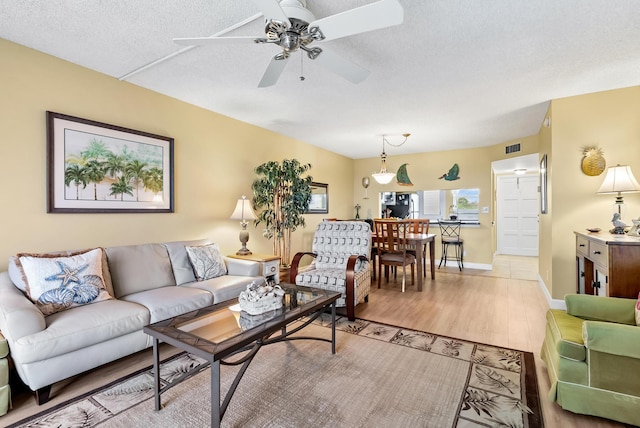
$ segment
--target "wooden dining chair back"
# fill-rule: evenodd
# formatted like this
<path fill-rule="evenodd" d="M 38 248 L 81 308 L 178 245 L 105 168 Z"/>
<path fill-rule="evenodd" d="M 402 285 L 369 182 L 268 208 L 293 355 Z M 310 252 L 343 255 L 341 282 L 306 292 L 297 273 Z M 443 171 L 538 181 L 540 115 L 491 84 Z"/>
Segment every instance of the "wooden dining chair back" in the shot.
<path fill-rule="evenodd" d="M 408 252 L 408 246 L 406 242 L 406 235 L 409 229 L 408 222 L 401 220 L 376 220 L 374 224 L 376 228 L 376 243 L 378 262 L 378 270 L 377 274 L 378 288 L 381 286 L 382 268 L 384 265 L 387 282 L 389 277 L 389 267 L 402 267 L 402 292 L 405 292 L 406 276 L 406 266 L 411 266 L 411 271 L 412 285 L 415 284 L 415 272 L 414 267 L 416 260 L 415 255 Z"/>
<path fill-rule="evenodd" d="M 429 225 L 430 223 L 429 219 L 424 219 L 409 219 L 405 220 L 409 223 L 409 233 L 414 233 L 427 234 L 429 229 Z"/>
<path fill-rule="evenodd" d="M 427 234 L 429 230 L 429 226 L 430 222 L 429 219 L 408 219 L 409 225 L 409 233 Z M 426 264 L 426 256 L 423 259 L 423 276 L 426 277 L 426 271 L 427 273 Z M 411 247 L 408 251 L 416 257 L 416 249 Z M 423 254 L 426 254 L 427 245 L 426 242 L 423 246 Z"/>
<path fill-rule="evenodd" d="M 373 268 L 372 278 L 375 280 L 377 279 L 377 259 L 378 251 L 374 241 L 371 248 L 370 260 L 371 260 Z M 370 225 L 373 233 L 374 239 L 376 235 L 376 228 L 375 223 L 380 221 L 387 220 L 383 218 L 372 218 Z"/>

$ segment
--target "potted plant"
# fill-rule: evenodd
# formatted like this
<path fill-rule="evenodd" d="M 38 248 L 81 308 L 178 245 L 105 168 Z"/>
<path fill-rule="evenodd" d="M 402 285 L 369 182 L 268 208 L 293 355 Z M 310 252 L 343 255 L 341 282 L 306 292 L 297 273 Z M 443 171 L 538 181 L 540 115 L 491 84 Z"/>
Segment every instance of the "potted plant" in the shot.
<path fill-rule="evenodd" d="M 255 222 L 256 226 L 262 222 L 266 226 L 262 236 L 273 240 L 273 254 L 279 256 L 283 267 L 288 267 L 290 263 L 290 249 L 291 233 L 301 226 L 305 227 L 305 220 L 303 214 L 307 211 L 311 196 L 311 176 L 302 177 L 311 168 L 311 164 L 302 164 L 297 160 L 293 159 L 280 162 L 274 161 L 267 162 L 256 167 L 255 171 L 258 176 L 252 185 L 254 209 L 259 213 Z"/>

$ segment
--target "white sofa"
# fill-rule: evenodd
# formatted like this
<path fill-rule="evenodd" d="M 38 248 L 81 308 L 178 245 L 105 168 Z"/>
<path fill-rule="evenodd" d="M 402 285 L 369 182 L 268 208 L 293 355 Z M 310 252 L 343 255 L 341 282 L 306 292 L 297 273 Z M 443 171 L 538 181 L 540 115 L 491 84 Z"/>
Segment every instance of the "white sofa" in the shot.
<path fill-rule="evenodd" d="M 45 316 L 36 306 L 12 281 L 20 282 L 16 272 L 15 258 L 10 259 L 8 272 L 0 272 L 0 329 L 8 342 L 11 356 L 21 380 L 36 393 L 36 399 L 40 405 L 49 399 L 51 384 L 142 350 L 152 345 L 152 340 L 142 330 L 143 326 L 236 297 L 253 281 L 260 279 L 258 263 L 238 259 L 224 258 L 228 273 L 222 276 L 197 282 L 185 246 L 197 246 L 211 243 L 206 240 L 199 240 L 112 247 L 104 248 L 102 268 L 106 289 L 114 298 L 71 308 Z"/>

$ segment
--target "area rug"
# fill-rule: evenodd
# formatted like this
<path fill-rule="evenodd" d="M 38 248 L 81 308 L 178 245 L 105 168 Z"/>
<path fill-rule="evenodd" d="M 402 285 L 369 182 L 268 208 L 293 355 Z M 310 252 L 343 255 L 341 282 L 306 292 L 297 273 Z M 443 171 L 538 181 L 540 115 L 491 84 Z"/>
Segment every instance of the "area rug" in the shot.
<path fill-rule="evenodd" d="M 222 427 L 481 427 L 493 426 L 516 427 L 543 427 L 533 356 L 531 353 L 496 347 L 358 319 L 353 322 L 341 317 L 337 324 L 337 353 L 332 356 L 329 343 L 310 340 L 299 340 L 262 347 L 244 375 L 222 421 Z M 152 371 L 150 367 L 15 424 L 11 427 L 205 427 L 210 425 L 210 372 L 208 368 L 162 394 L 163 409 L 154 412 Z M 200 362 L 197 357 L 184 353 L 163 362 L 161 369 L 162 380 L 169 381 Z M 327 316 L 302 330 L 303 334 L 330 338 L 329 320 Z M 222 394 L 228 389 L 238 367 L 222 366 Z"/>

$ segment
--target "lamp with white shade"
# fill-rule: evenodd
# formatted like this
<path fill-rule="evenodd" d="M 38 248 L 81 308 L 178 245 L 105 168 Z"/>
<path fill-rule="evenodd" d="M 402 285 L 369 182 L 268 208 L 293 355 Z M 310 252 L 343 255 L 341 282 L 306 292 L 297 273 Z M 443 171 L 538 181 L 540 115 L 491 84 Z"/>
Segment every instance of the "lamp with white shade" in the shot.
<path fill-rule="evenodd" d="M 248 249 L 246 245 L 249 239 L 249 233 L 246 229 L 248 223 L 247 220 L 254 220 L 257 218 L 254 212 L 250 201 L 243 195 L 237 202 L 237 204 L 230 218 L 236 220 L 241 220 L 242 229 L 240 232 L 239 238 L 242 245 L 241 249 L 236 252 L 236 255 L 249 255 L 253 253 Z"/>
<path fill-rule="evenodd" d="M 617 194 L 614 206 L 614 219 L 622 223 L 622 217 L 624 209 L 624 203 L 622 193 L 640 192 L 640 185 L 632 173 L 630 166 L 626 165 L 617 165 L 608 169 L 605 178 L 597 193 L 600 194 Z M 611 233 L 624 234 L 624 227 L 620 225 L 616 225 L 614 221 L 614 228 Z"/>

